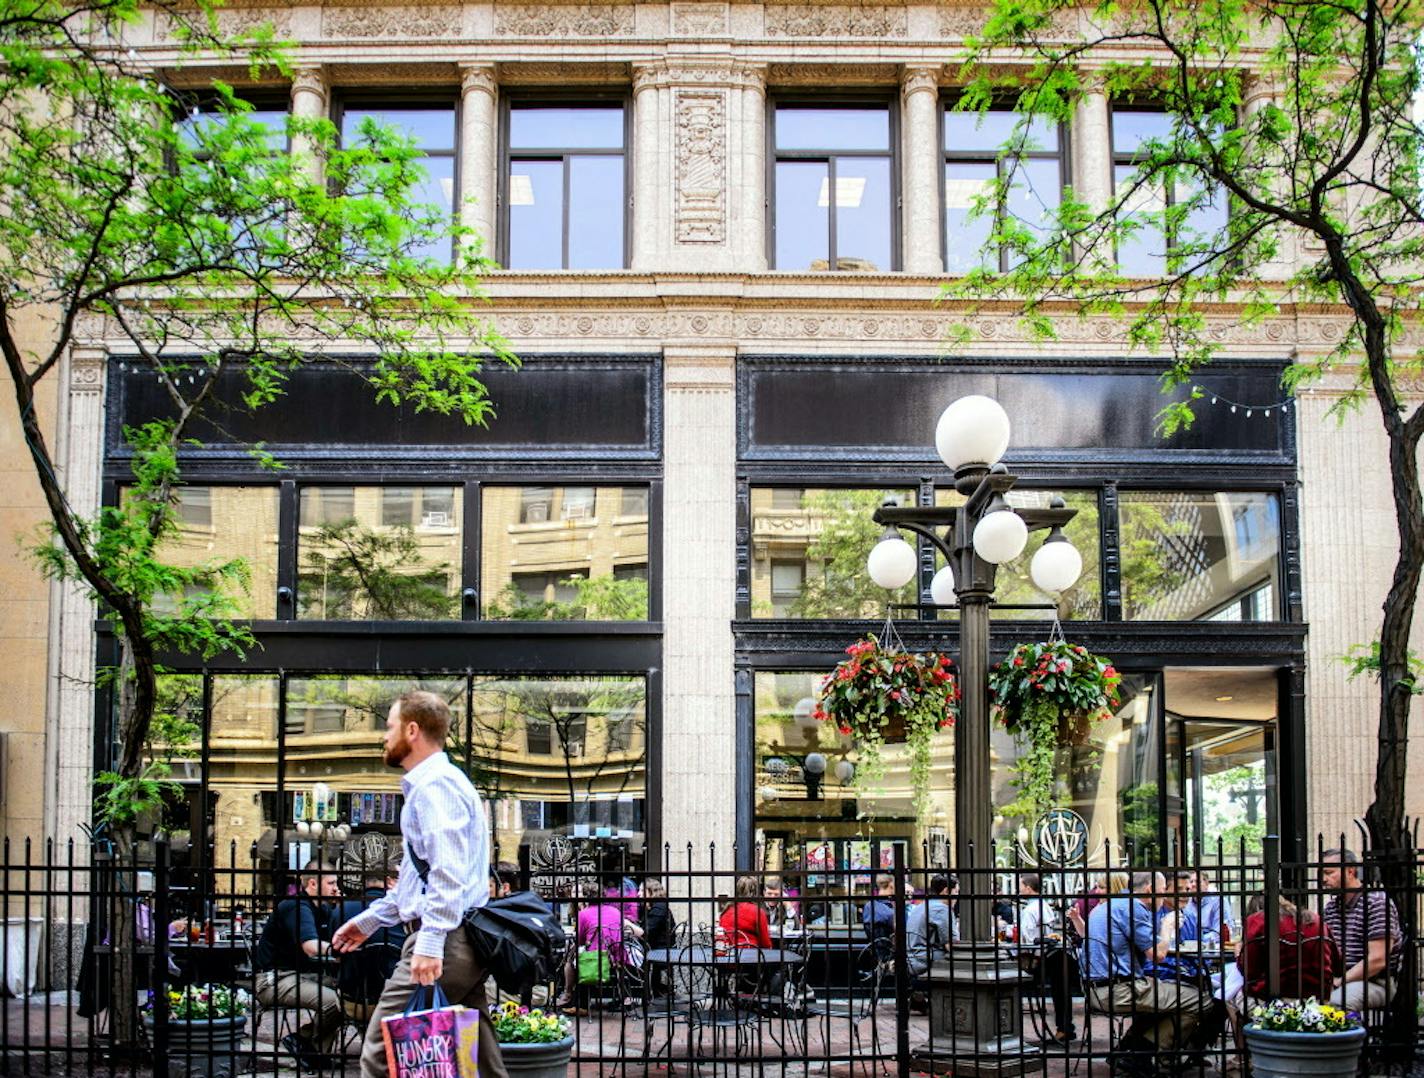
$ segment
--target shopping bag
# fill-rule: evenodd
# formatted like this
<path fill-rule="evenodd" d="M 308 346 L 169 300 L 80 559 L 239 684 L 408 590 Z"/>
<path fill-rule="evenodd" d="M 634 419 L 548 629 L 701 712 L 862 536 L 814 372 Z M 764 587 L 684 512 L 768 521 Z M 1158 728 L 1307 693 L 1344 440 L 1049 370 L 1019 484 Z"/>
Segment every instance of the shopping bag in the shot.
<path fill-rule="evenodd" d="M 577 978 L 579 984 L 603 984 L 611 978 L 611 965 L 607 952 L 600 950 L 583 950 L 578 954 L 577 965 Z"/>
<path fill-rule="evenodd" d="M 479 1012 L 462 1006 L 451 1006 L 438 984 L 431 989 L 418 985 L 403 1013 L 382 1019 L 382 1031 L 390 1078 L 477 1078 Z"/>

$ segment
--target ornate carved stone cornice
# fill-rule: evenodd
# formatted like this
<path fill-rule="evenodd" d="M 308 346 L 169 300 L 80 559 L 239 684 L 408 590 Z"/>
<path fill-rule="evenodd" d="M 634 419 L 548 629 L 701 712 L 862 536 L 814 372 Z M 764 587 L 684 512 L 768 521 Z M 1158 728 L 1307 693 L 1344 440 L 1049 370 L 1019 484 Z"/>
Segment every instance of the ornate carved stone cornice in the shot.
<path fill-rule="evenodd" d="M 871 4 L 852 2 L 848 3 L 765 4 L 764 9 L 764 32 L 767 37 L 824 38 L 905 38 L 908 32 L 907 12 L 903 4 Z"/>
<path fill-rule="evenodd" d="M 500 4 L 495 7 L 494 29 L 497 35 L 505 37 L 613 37 L 633 34 L 636 10 L 632 3 L 604 3 L 600 4 Z"/>
<path fill-rule="evenodd" d="M 659 61 L 634 66 L 632 80 L 634 94 L 648 88 L 673 86 L 764 90 L 767 76 L 766 65 L 724 59 L 698 59 Z"/>
<path fill-rule="evenodd" d="M 338 5 L 324 6 L 322 10 L 322 35 L 327 38 L 368 40 L 386 38 L 420 38 L 447 39 L 461 35 L 463 10 L 459 4 L 387 4 L 379 0 L 344 0 Z"/>

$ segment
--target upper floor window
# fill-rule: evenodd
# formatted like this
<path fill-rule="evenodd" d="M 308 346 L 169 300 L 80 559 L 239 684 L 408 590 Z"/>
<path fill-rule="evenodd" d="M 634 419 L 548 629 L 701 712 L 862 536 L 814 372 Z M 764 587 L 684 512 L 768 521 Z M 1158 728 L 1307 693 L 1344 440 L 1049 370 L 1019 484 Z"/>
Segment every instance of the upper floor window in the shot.
<path fill-rule="evenodd" d="M 509 269 L 606 269 L 626 266 L 626 113 L 623 104 L 557 105 L 513 102 L 509 105 L 504 195 L 505 216 L 503 263 Z"/>
<path fill-rule="evenodd" d="M 874 106 L 776 105 L 773 122 L 774 173 L 773 268 L 863 271 L 889 270 L 895 268 L 893 119 L 889 104 Z"/>
<path fill-rule="evenodd" d="M 204 135 L 208 128 L 221 123 L 224 114 L 215 99 L 205 98 L 188 104 L 177 120 L 179 138 L 198 159 L 204 159 L 210 154 L 206 148 Z M 284 149 L 287 141 L 287 109 L 284 104 L 265 98 L 245 102 L 252 107 L 242 113 L 250 122 L 269 129 L 267 140 L 274 152 Z"/>
<path fill-rule="evenodd" d="M 1061 198 L 1064 176 L 1059 127 L 1041 118 L 1031 118 L 1021 136 L 1014 131 L 1022 116 L 1009 109 L 991 109 L 984 113 L 944 111 L 943 125 L 945 213 L 945 263 L 947 272 L 960 273 L 982 266 L 1002 270 L 1011 269 L 1016 260 L 1008 247 L 988 248 L 995 223 L 990 214 L 972 214 L 977 198 L 990 195 L 994 181 L 1008 181 L 1006 210 L 1016 225 L 1041 236 L 1051 229 Z M 1013 139 L 1016 152 L 1011 157 L 1003 152 Z"/>
<path fill-rule="evenodd" d="M 1143 183 L 1135 180 L 1144 143 L 1172 138 L 1174 118 L 1164 110 L 1113 107 L 1111 122 L 1115 194 L 1124 200 L 1120 212 L 1125 219 L 1137 219 L 1139 227 L 1131 235 L 1120 238 L 1116 249 L 1119 272 L 1131 277 L 1155 277 L 1168 273 L 1170 249 L 1184 243 L 1200 242 L 1226 229 L 1228 204 L 1225 191 L 1213 190 L 1207 200 L 1193 210 L 1175 229 L 1169 229 L 1162 215 L 1171 207 L 1194 197 L 1198 191 L 1190 177 L 1180 173 L 1171 183 L 1155 179 Z"/>
<path fill-rule="evenodd" d="M 456 111 L 454 102 L 405 105 L 369 105 L 347 104 L 342 108 L 340 125 L 343 145 L 351 146 L 361 137 L 363 125 L 369 120 L 395 129 L 405 137 L 414 139 L 426 177 L 409 193 L 412 204 L 433 206 L 443 210 L 452 222 L 455 214 L 457 141 Z M 447 237 L 434 240 L 411 253 L 418 257 L 447 261 L 453 256 L 453 241 Z"/>

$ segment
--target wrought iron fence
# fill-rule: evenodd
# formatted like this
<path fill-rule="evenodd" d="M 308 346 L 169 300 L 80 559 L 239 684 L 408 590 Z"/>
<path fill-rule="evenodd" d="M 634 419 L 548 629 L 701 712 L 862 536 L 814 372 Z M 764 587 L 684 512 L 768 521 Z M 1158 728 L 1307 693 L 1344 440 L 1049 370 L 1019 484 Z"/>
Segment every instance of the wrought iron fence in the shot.
<path fill-rule="evenodd" d="M 1055 1074 L 1160 1073 L 1209 1060 L 1223 1071 L 1242 1054 L 1240 1034 L 1254 1000 L 1312 995 L 1347 998 L 1369 1028 L 1372 1065 L 1409 1060 L 1420 1035 L 1421 852 L 1361 852 L 1360 888 L 1324 839 L 1308 862 L 1280 863 L 1274 838 L 1259 857 L 1217 854 L 1187 867 L 1142 865 L 1109 848 L 1087 864 L 1049 869 L 997 851 L 993 865 L 926 868 L 927 851 L 871 841 L 850 848 L 851 863 L 833 863 L 810 848 L 798 864 L 737 868 L 735 850 L 665 850 L 659 871 L 634 871 L 615 855 L 573 858 L 568 868 L 517 881 L 540 891 L 568 930 L 564 967 L 516 1003 L 565 1012 L 575 1039 L 570 1073 L 636 1075 L 655 1073 L 892 1074 L 992 1071 L 1010 1061 Z M 177 868 L 160 840 L 122 859 L 68 846 L 6 845 L 0 853 L 0 886 L 6 907 L 0 975 L 8 993 L 0 1022 L 6 1073 L 180 1074 L 289 1072 L 355 1076 L 371 1003 L 402 939 L 374 941 L 354 957 L 311 956 L 299 970 L 271 970 L 260 939 L 275 910 L 308 907 L 319 937 L 375 897 L 386 882 L 387 867 L 350 860 L 318 868 L 310 884 L 229 849 L 197 877 Z M 214 984 L 245 992 L 253 1004 L 230 1040 L 201 1036 L 171 1011 L 169 991 Z M 969 901 L 982 903 L 994 937 L 973 941 L 956 938 Z M 1385 941 L 1378 965 L 1369 964 L 1371 935 Z"/>

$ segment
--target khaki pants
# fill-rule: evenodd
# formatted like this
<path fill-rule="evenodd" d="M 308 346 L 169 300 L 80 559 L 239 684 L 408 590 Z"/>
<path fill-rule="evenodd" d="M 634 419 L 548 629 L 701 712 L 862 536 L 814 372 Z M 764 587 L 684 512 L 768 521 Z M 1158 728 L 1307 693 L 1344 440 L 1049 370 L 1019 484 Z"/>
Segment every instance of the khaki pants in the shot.
<path fill-rule="evenodd" d="M 292 1008 L 303 1014 L 304 1020 L 295 1030 L 297 1036 L 323 1052 L 331 1053 L 344 1020 L 341 1000 L 337 989 L 316 975 L 287 971 L 266 973 L 257 981 L 256 994 L 261 1005 L 270 1008 Z"/>
<path fill-rule="evenodd" d="M 1133 1015 L 1133 1022 L 1127 1036 L 1141 1038 L 1157 1051 L 1170 1050 L 1188 1037 L 1201 1019 L 1203 1008 L 1210 1006 L 1215 1002 L 1192 986 L 1173 981 L 1150 978 L 1119 979 L 1107 985 L 1085 985 L 1087 1003 L 1092 1008 L 1105 1013 Z"/>
<path fill-rule="evenodd" d="M 480 1015 L 478 1045 L 478 1067 L 481 1078 L 508 1078 L 486 1007 L 485 971 L 477 964 L 465 930 L 458 927 L 447 936 L 440 985 L 450 1003 L 477 1009 Z M 416 933 L 411 933 L 406 938 L 399 963 L 388 981 L 370 1019 L 361 1056 L 361 1073 L 364 1078 L 388 1078 L 387 1058 L 381 1026 L 382 1018 L 403 1012 L 415 988 L 411 978 L 411 965 Z"/>
<path fill-rule="evenodd" d="M 1332 1003 L 1348 1011 L 1363 1012 L 1367 1010 L 1381 1010 L 1387 1007 L 1393 996 L 1396 980 L 1393 976 L 1387 984 L 1381 981 L 1351 981 L 1334 990 L 1330 997 Z"/>

